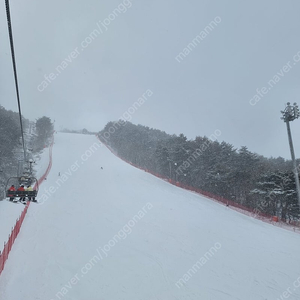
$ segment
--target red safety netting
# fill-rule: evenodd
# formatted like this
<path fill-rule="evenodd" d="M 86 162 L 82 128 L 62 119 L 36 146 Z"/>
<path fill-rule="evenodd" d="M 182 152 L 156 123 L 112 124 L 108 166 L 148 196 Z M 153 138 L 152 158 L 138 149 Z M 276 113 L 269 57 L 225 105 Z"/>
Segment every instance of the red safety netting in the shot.
<path fill-rule="evenodd" d="M 47 168 L 45 172 L 38 180 L 38 185 L 40 185 L 45 179 L 48 175 L 51 169 L 52 165 L 52 150 L 54 142 L 54 138 L 51 144 L 50 143 L 49 152 L 49 163 Z M 33 189 L 35 189 L 37 184 L 36 184 Z"/>
<path fill-rule="evenodd" d="M 2 271 L 3 271 L 5 263 L 7 259 L 13 244 L 19 232 L 23 221 L 27 212 L 29 206 L 29 202 L 25 207 L 18 220 L 17 220 L 15 225 L 14 228 L 13 228 L 8 240 L 7 243 L 4 244 L 4 248 L 0 256 L 0 275 Z"/>
<path fill-rule="evenodd" d="M 262 212 L 257 209 L 248 207 L 239 203 L 233 201 L 203 190 L 185 184 L 165 177 L 160 174 L 150 171 L 139 166 L 119 156 L 112 148 L 101 141 L 98 136 L 97 136 L 101 143 L 102 143 L 115 155 L 124 161 L 131 165 L 135 167 L 151 174 L 157 177 L 169 182 L 169 183 L 181 188 L 197 193 L 219 203 L 221 203 L 239 212 L 263 221 L 266 222 L 279 225 L 286 226 L 295 231 L 296 226 L 299 230 L 300 225 L 300 221 L 292 221 L 288 223 L 278 219 L 278 217 L 266 214 Z"/>
<path fill-rule="evenodd" d="M 27 212 L 30 202 L 28 202 L 25 207 L 11 232 L 9 236 L 8 240 L 5 244 L 4 242 L 4 247 L 2 252 L 0 252 L 0 275 L 1 275 L 10 252 L 13 244 L 16 238 L 17 237 Z M 39 186 L 40 185 L 46 177 L 50 171 L 52 164 L 52 150 L 54 142 L 53 140 L 49 148 L 49 163 L 47 168 L 45 172 L 38 181 Z M 34 187 L 35 189 L 36 187 L 37 183 Z"/>

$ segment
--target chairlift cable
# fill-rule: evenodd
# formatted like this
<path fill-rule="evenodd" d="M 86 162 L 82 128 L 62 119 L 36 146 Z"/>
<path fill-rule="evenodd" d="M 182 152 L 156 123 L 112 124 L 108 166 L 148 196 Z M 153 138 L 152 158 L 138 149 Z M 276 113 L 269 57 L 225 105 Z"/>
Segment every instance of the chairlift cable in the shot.
<path fill-rule="evenodd" d="M 14 73 L 15 82 L 15 86 L 16 90 L 17 98 L 19 113 L 20 122 L 21 130 L 22 142 L 24 154 L 24 161 L 26 161 L 26 156 L 25 143 L 23 130 L 23 126 L 21 110 L 20 100 L 18 82 L 17 73 L 17 69 L 16 65 L 14 48 L 13 37 L 11 20 L 10 13 L 9 0 L 5 0 L 6 8 L 7 19 L 9 35 L 11 51 L 12 60 Z"/>

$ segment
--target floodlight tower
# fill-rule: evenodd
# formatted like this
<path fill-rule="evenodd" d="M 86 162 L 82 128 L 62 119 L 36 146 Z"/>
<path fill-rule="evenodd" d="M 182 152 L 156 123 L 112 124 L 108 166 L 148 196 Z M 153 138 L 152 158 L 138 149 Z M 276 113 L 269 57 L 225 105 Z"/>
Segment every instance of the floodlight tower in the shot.
<path fill-rule="evenodd" d="M 284 111 L 281 111 L 282 115 L 284 115 L 280 118 L 283 119 L 287 126 L 287 130 L 289 143 L 292 161 L 293 163 L 293 170 L 295 177 L 296 188 L 297 192 L 298 202 L 299 208 L 300 206 L 300 192 L 299 177 L 296 162 L 294 150 L 292 139 L 291 131 L 289 122 L 299 118 L 300 114 L 298 106 L 295 102 L 291 107 L 290 102 L 288 102 Z"/>

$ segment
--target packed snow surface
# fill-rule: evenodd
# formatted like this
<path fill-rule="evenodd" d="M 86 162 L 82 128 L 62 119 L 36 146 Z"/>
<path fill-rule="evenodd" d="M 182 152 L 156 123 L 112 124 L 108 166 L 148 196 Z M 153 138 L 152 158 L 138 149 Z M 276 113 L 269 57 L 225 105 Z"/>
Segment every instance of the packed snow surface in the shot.
<path fill-rule="evenodd" d="M 41 188 L 39 196 L 40 204 L 31 204 L 20 233 L 14 245 L 0 280 L 0 300 L 36 299 L 47 300 L 67 299 L 72 300 L 167 300 L 179 299 L 188 300 L 254 300 L 300 299 L 300 238 L 299 234 L 279 228 L 244 215 L 203 197 L 181 189 L 127 164 L 115 156 L 93 136 L 60 133 L 55 135 L 52 170 Z"/>

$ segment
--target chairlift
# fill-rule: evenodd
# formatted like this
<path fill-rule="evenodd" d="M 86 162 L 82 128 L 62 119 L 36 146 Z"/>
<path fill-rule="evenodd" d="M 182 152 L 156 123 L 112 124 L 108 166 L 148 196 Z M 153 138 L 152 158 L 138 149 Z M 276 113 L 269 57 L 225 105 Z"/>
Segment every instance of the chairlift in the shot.
<path fill-rule="evenodd" d="M 8 198 L 24 197 L 28 197 L 28 199 L 35 199 L 38 193 L 39 187 L 38 181 L 35 177 L 29 176 L 25 176 L 25 174 L 20 177 L 10 177 L 7 181 L 5 189 L 6 193 L 5 196 Z M 33 186 L 33 191 L 17 191 L 18 187 L 22 185 L 25 187 L 29 186 Z M 14 191 L 9 190 L 12 185 L 14 186 L 16 190 Z"/>

